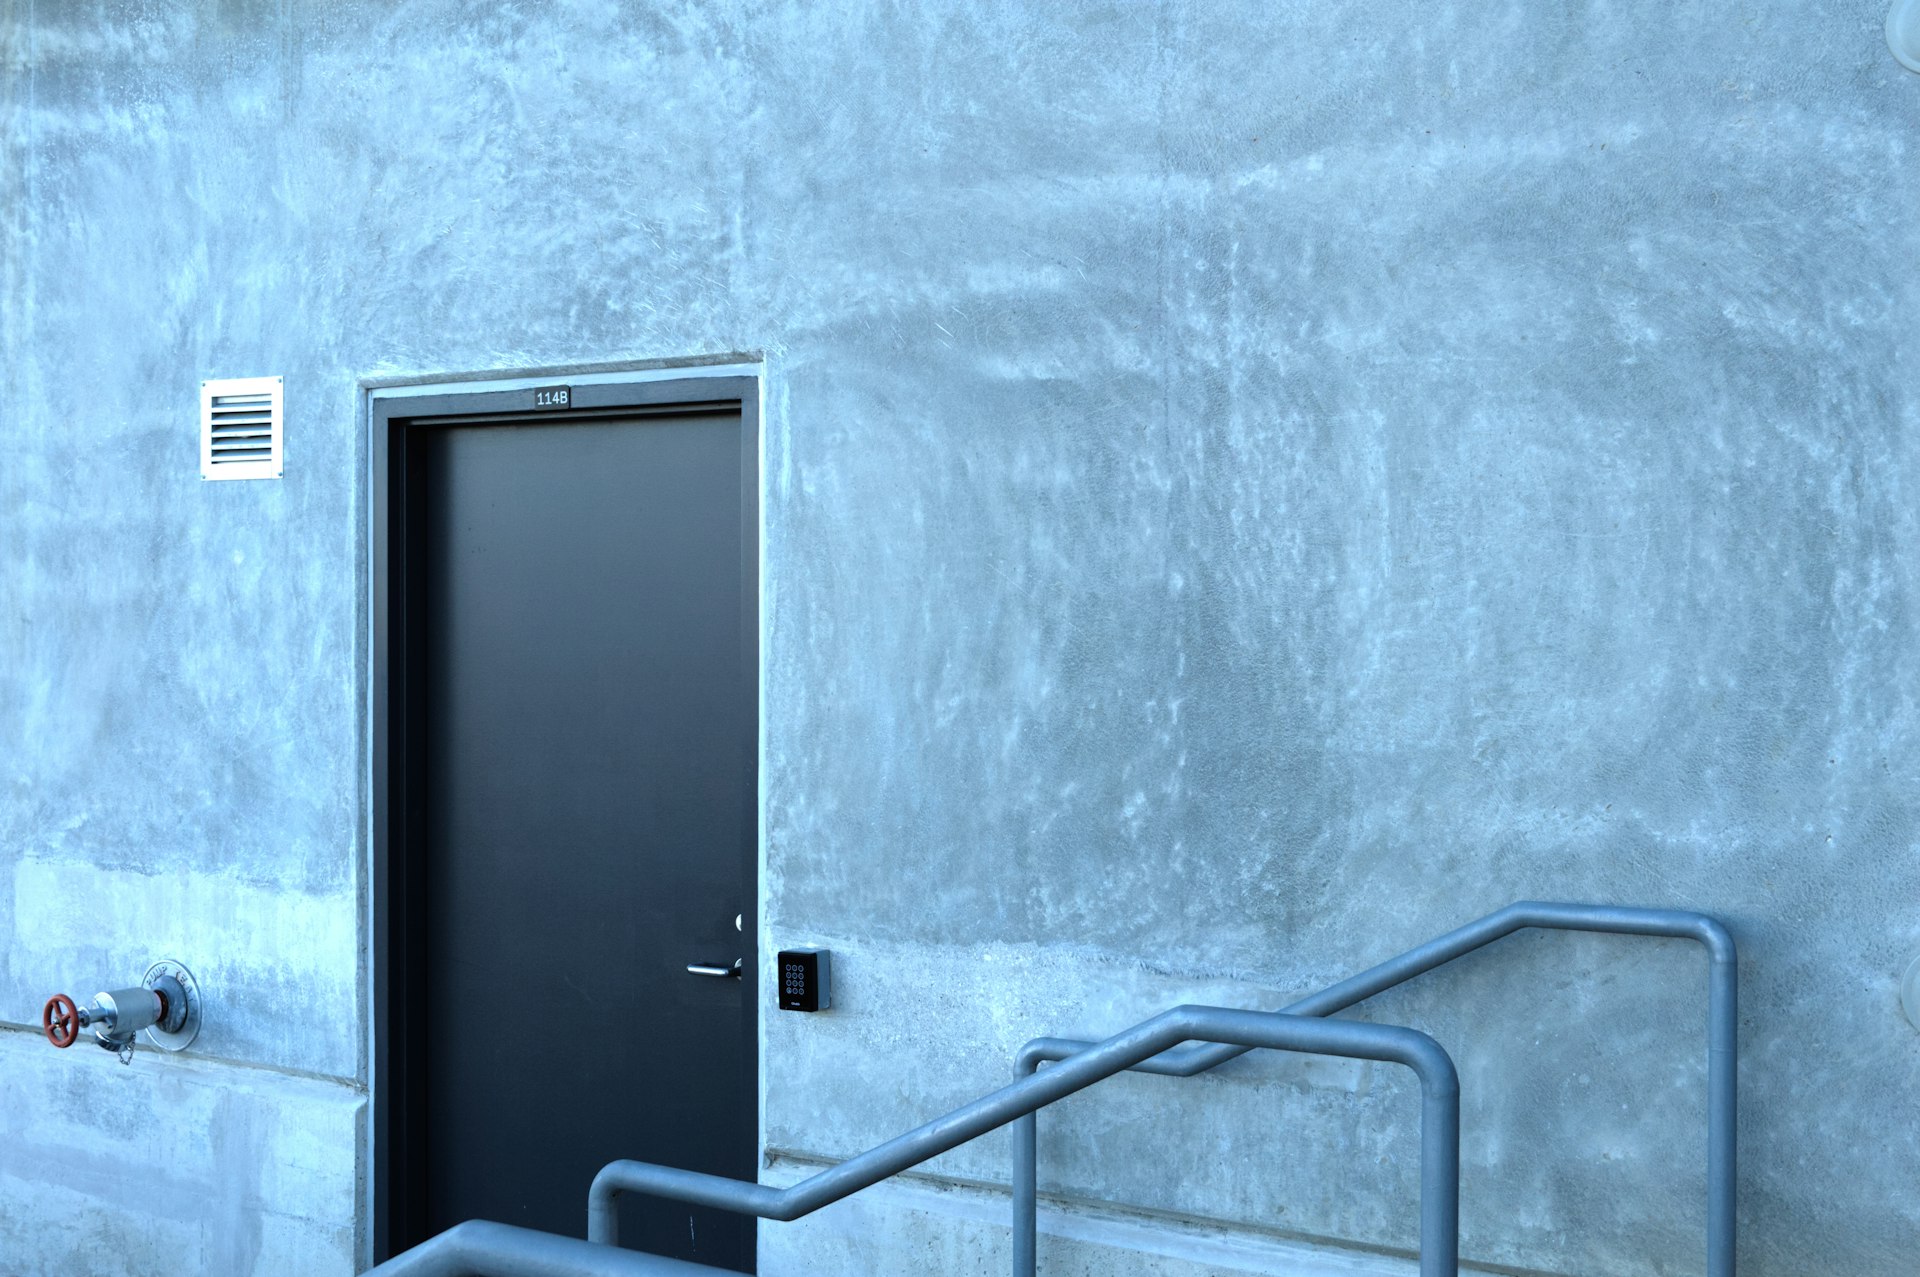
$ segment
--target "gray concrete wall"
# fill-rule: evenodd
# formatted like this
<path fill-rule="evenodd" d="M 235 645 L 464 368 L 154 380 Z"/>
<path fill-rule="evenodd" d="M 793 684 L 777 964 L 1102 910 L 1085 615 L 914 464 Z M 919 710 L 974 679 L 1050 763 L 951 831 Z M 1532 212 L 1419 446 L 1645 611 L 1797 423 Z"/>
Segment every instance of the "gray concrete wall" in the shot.
<path fill-rule="evenodd" d="M 47 1271 L 91 1222 L 120 1244 L 69 1272 L 345 1273 L 360 1242 L 363 725 L 360 378 L 755 352 L 766 370 L 768 938 L 833 944 L 841 977 L 835 1013 L 768 1020 L 770 1177 L 857 1150 L 1003 1079 L 1014 1047 L 1036 1032 L 1102 1033 L 1185 998 L 1272 1006 L 1515 897 L 1690 905 L 1726 917 L 1743 944 L 1743 1272 L 1909 1275 L 1920 1252 L 1920 1036 L 1897 1013 L 1895 979 L 1920 946 L 1916 803 L 1920 262 L 1920 87 L 1881 42 L 1882 2 L 1068 5 L 7 2 L 0 12 L 0 1014 L 0 1267 Z M 1465 1248 L 1476 1261 L 1534 1272 L 1644 1277 L 1700 1271 L 1702 964 L 1684 945 L 1529 935 L 1376 1003 L 1368 1014 L 1429 1028 L 1457 1054 L 1466 1086 Z M 1058 1272 L 1256 1271 L 1310 1239 L 1392 1252 L 1413 1243 L 1411 1091 L 1388 1071 L 1264 1060 L 1190 1083 L 1128 1078 L 1047 1118 L 1043 1184 L 1068 1210 L 1042 1253 Z M 768 1238 L 769 1274 L 996 1271 L 990 1209 L 1007 1150 L 993 1139 L 939 1161 L 919 1183 Z M 160 951 L 197 965 L 215 1009 L 195 1060 L 56 1057 L 22 1028 L 54 986 L 137 973 Z M 202 485 L 194 451 L 199 378 L 284 373 L 290 402 L 284 482 Z M 186 1129 L 163 1134 L 142 1118 L 184 1098 Z"/>

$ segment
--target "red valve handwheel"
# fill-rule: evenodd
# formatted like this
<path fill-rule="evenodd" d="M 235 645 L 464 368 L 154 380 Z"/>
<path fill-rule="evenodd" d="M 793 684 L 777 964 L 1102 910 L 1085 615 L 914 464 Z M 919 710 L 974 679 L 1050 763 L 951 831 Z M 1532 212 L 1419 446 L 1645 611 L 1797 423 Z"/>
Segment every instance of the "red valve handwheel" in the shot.
<path fill-rule="evenodd" d="M 48 1000 L 43 1009 L 43 1029 L 48 1040 L 57 1048 L 66 1048 L 72 1045 L 79 1033 L 80 1024 L 77 1006 L 73 999 L 64 994 L 56 994 Z"/>

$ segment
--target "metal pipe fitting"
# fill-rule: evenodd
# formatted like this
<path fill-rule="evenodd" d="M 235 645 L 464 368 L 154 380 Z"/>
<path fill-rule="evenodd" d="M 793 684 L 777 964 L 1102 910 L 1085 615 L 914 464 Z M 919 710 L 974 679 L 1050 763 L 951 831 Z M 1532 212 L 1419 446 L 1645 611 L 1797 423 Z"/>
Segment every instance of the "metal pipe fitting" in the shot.
<path fill-rule="evenodd" d="M 167 1000 L 161 993 L 143 986 L 96 993 L 91 1004 L 82 1014 L 82 1024 L 94 1028 L 95 1039 L 102 1047 L 117 1051 L 131 1044 L 138 1032 L 160 1022 L 168 1010 Z"/>
<path fill-rule="evenodd" d="M 97 1043 L 129 1060 L 137 1037 L 144 1029 L 151 1044 L 170 1051 L 182 1050 L 196 1038 L 201 1022 L 201 999 L 195 979 L 182 964 L 164 959 L 149 967 L 141 986 L 98 992 L 88 1006 L 80 1007 L 66 994 L 54 994 L 43 1007 L 43 1032 L 54 1047 L 70 1047 L 82 1028 L 92 1028 Z"/>

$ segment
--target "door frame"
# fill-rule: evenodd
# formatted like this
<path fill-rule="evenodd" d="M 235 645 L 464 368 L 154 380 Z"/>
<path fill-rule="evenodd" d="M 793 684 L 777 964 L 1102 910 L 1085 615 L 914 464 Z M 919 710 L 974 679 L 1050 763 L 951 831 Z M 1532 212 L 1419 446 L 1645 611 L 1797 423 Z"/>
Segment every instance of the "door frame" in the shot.
<path fill-rule="evenodd" d="M 390 1258 L 395 1189 L 414 1175 L 407 1140 L 395 1121 L 408 1083 L 394 1071 L 406 1061 L 403 984 L 419 978 L 418 968 L 392 949 L 392 918 L 408 913 L 406 831 L 396 817 L 397 800 L 404 798 L 407 751 L 392 710 L 406 694 L 396 662 L 407 641 L 399 566 L 403 528 L 395 504 L 400 436 L 414 422 L 466 417 L 534 424 L 632 409 L 639 415 L 693 405 L 738 404 L 742 432 L 743 660 L 756 710 L 752 920 L 762 971 L 752 973 L 756 990 L 764 989 L 770 957 L 764 933 L 765 848 L 764 611 L 760 597 L 764 580 L 762 377 L 759 365 L 731 361 L 700 366 L 531 371 L 524 374 L 362 381 L 360 405 L 366 451 L 364 523 L 365 749 L 363 809 L 366 813 L 362 932 L 365 1027 L 361 1072 L 369 1094 L 361 1144 L 361 1219 L 356 1246 L 363 1266 Z M 763 1088 L 766 999 L 755 994 L 757 1024 L 751 1064 L 757 1164 L 764 1164 Z M 573 407 L 562 412 L 534 407 L 536 390 L 568 386 Z M 587 1185 L 580 1186 L 583 1219 Z"/>

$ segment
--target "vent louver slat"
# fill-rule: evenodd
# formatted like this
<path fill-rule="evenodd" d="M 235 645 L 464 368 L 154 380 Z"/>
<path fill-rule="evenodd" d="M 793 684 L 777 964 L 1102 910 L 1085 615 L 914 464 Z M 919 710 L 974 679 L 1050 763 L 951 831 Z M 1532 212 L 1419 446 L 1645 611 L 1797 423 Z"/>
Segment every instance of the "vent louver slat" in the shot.
<path fill-rule="evenodd" d="M 278 377 L 203 381 L 201 389 L 201 474 L 208 479 L 281 478 L 283 463 L 283 379 Z"/>

